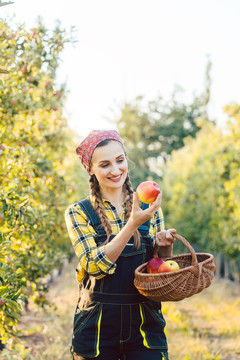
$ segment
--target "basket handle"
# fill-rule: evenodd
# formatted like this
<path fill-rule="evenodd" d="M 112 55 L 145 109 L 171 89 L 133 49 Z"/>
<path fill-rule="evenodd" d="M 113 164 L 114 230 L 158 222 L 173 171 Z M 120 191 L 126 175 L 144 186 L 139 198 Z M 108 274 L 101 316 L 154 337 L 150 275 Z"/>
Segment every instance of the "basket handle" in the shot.
<path fill-rule="evenodd" d="M 181 241 L 183 244 L 189 251 L 192 257 L 192 264 L 193 266 L 197 266 L 198 264 L 198 262 L 195 251 L 193 248 L 185 238 L 177 234 L 172 234 L 173 237 Z M 158 254 L 158 246 L 155 244 L 153 252 L 153 257 L 159 257 Z"/>

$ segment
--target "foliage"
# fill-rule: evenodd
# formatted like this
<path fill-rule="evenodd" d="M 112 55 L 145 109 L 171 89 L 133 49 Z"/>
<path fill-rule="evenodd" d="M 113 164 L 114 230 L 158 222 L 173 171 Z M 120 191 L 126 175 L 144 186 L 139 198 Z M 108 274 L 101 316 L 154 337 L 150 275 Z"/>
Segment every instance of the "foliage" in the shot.
<path fill-rule="evenodd" d="M 48 31 L 40 21 L 33 29 L 26 30 L 24 25 L 15 26 L 1 20 L 0 35 L 0 53 L 3 68 L 10 73 L 4 75 L 4 84 L 0 83 L 0 178 L 1 182 L 0 189 L 0 296 L 3 300 L 0 309 L 1 322 L 0 329 L 0 338 L 4 342 L 10 339 L 15 346 L 18 340 L 13 340 L 17 333 L 16 325 L 23 305 L 28 297 L 41 307 L 48 304 L 45 294 L 48 288 L 42 279 L 55 268 L 60 266 L 62 260 L 72 252 L 64 221 L 64 212 L 69 203 L 83 196 L 82 188 L 77 188 L 75 182 L 77 178 L 77 156 L 73 157 L 72 152 L 76 145 L 73 132 L 67 128 L 67 122 L 63 115 L 63 108 L 66 95 L 66 85 L 56 83 L 56 71 L 59 65 L 60 54 L 66 43 L 73 42 L 72 31 L 68 33 L 58 25 L 52 32 Z M 84 188 L 86 183 L 82 175 L 80 179 Z"/>
<path fill-rule="evenodd" d="M 169 227 L 174 227 L 198 249 L 214 252 L 222 252 L 234 258 L 238 257 L 240 253 L 240 221 L 239 175 L 240 155 L 240 106 L 226 106 L 226 110 L 232 118 L 223 132 L 214 125 L 203 122 L 202 127 L 194 140 L 189 138 L 185 142 L 185 146 L 181 149 L 172 153 L 172 158 L 167 162 L 162 186 L 164 190 L 164 207 Z"/>

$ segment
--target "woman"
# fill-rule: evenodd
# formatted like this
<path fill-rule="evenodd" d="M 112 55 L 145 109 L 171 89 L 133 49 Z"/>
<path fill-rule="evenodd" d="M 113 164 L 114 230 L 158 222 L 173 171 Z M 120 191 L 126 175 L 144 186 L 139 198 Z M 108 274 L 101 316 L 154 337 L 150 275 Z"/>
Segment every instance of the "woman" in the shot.
<path fill-rule="evenodd" d="M 150 301 L 139 293 L 133 284 L 135 267 L 151 259 L 155 242 L 159 247 L 161 257 L 171 256 L 175 229 L 164 230 L 164 222 L 161 208 L 162 192 L 149 207 L 139 206 L 137 194 L 133 192 L 128 173 L 127 157 L 123 145 L 123 141 L 117 132 L 112 130 L 94 130 L 80 144 L 76 150 L 90 177 L 90 197 L 84 200 L 69 206 L 65 213 L 65 217 L 69 235 L 79 261 L 77 269 L 77 278 L 79 282 L 79 298 L 74 317 L 73 332 L 71 351 L 74 360 L 95 358 L 99 360 L 168 360 L 166 337 L 164 331 L 165 322 L 161 310 L 161 303 Z"/>

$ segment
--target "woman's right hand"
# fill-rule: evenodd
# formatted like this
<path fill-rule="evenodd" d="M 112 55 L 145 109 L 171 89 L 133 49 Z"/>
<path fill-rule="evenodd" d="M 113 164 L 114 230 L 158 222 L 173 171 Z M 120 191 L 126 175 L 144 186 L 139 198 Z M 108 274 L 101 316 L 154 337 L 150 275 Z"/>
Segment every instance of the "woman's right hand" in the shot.
<path fill-rule="evenodd" d="M 133 194 L 133 202 L 132 211 L 129 220 L 133 223 L 136 228 L 136 229 L 143 224 L 148 220 L 153 217 L 155 213 L 159 208 L 161 206 L 162 196 L 162 191 L 160 191 L 160 193 L 157 197 L 155 201 L 149 205 L 148 209 L 142 210 L 139 206 L 139 201 L 138 196 L 136 192 Z"/>

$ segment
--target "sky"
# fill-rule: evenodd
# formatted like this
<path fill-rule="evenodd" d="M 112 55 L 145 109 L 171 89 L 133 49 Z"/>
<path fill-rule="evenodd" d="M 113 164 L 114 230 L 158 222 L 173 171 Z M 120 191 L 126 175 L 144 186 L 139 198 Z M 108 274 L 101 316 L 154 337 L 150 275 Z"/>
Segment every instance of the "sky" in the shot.
<path fill-rule="evenodd" d="M 223 111 L 223 106 L 232 102 L 240 102 L 240 0 L 234 0 L 83 0 L 70 0 L 66 1 L 54 0 L 15 0 L 13 4 L 0 8 L 1 17 L 15 15 L 15 21 L 26 24 L 29 28 L 36 23 L 38 16 L 42 17 L 44 23 L 49 29 L 53 29 L 58 19 L 66 30 L 74 25 L 76 30 L 75 36 L 78 42 L 74 45 L 68 45 L 61 55 L 61 63 L 57 75 L 57 82 L 67 82 L 68 96 L 65 112 L 69 125 L 80 137 L 85 136 L 93 129 L 116 129 L 116 125 L 107 119 L 116 119 L 121 105 L 127 101 L 132 101 L 136 96 L 143 95 L 148 100 L 153 100 L 160 95 L 167 101 L 177 84 L 184 89 L 186 102 L 190 99 L 193 93 L 199 94 L 204 90 L 207 55 L 212 61 L 211 76 L 212 80 L 211 97 L 208 110 L 210 118 L 216 120 L 219 126 L 223 126 L 226 120 L 226 116 Z"/>

